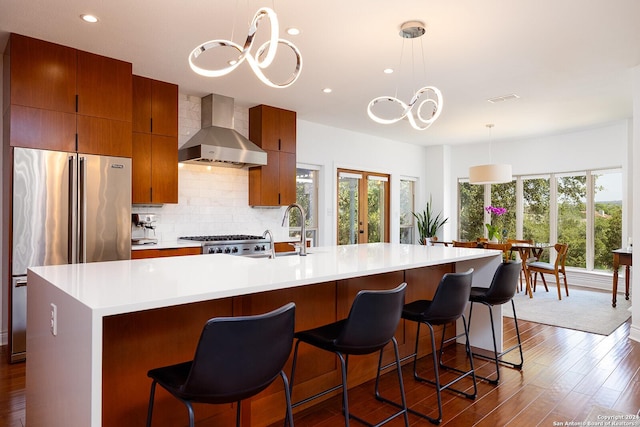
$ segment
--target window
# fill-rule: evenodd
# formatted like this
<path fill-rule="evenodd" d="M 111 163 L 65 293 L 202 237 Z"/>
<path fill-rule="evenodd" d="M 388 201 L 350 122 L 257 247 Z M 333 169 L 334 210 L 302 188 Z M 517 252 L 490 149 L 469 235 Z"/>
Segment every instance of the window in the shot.
<path fill-rule="evenodd" d="M 469 241 L 474 241 L 479 237 L 484 236 L 484 185 L 474 185 L 466 181 L 461 180 L 459 184 L 459 207 L 458 240 Z"/>
<path fill-rule="evenodd" d="M 413 244 L 415 237 L 415 226 L 413 212 L 415 212 L 415 181 L 407 179 L 400 179 L 400 243 Z"/>
<path fill-rule="evenodd" d="M 569 245 L 566 266 L 594 270 L 612 270 L 611 251 L 622 246 L 622 169 L 565 173 L 557 173 L 541 176 L 522 176 L 509 183 L 492 185 L 471 185 L 464 179 L 459 180 L 459 226 L 458 235 L 460 240 L 472 240 L 485 233 L 481 228 L 484 213 L 482 209 L 485 203 L 507 208 L 507 215 L 490 219 L 506 232 L 503 238 L 532 239 L 537 242 L 563 242 Z M 542 260 L 553 262 L 546 250 Z M 490 188 L 490 197 L 484 198 L 484 192 Z"/>
<path fill-rule="evenodd" d="M 557 177 L 557 184 L 558 234 L 557 241 L 570 244 L 567 255 L 566 265 L 570 266 L 586 268 L 587 249 L 586 245 L 587 227 L 586 197 L 587 193 L 586 184 L 586 174 L 574 174 L 570 175 Z"/>
<path fill-rule="evenodd" d="M 491 221 L 491 225 L 498 226 L 498 228 L 501 232 L 502 240 L 516 236 L 516 181 L 512 181 L 507 183 L 491 185 L 491 206 L 506 208 L 507 212 L 503 215 L 487 219 L 487 222 Z"/>
<path fill-rule="evenodd" d="M 306 231 L 306 238 L 311 239 L 311 246 L 317 246 L 318 226 L 318 171 L 312 169 L 298 168 L 296 174 L 296 202 L 302 206 L 305 212 L 306 217 L 305 221 Z M 301 224 L 298 210 L 291 210 L 289 218 L 289 236 L 299 238 L 301 231 Z"/>
<path fill-rule="evenodd" d="M 526 178 L 522 178 L 523 186 L 523 236 L 536 242 L 550 242 L 550 223 L 550 186 L 548 177 L 536 177 Z"/>
<path fill-rule="evenodd" d="M 593 173 L 593 187 L 595 211 L 594 216 L 594 269 L 613 269 L 613 260 L 611 254 L 611 250 L 621 246 L 622 236 L 622 173 L 618 170 L 612 171 L 602 171 Z"/>

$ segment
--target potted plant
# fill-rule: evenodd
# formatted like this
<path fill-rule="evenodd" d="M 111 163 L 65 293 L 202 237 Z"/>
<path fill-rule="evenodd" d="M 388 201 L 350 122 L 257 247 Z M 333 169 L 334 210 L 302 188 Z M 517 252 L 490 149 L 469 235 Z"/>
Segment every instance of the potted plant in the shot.
<path fill-rule="evenodd" d="M 422 245 L 430 244 L 430 242 L 437 239 L 436 235 L 438 231 L 448 220 L 448 218 L 442 218 L 442 214 L 441 212 L 434 216 L 432 209 L 432 200 L 430 196 L 430 199 L 423 211 L 418 213 L 412 212 L 417 221 L 417 225 L 420 238 L 419 243 Z"/>

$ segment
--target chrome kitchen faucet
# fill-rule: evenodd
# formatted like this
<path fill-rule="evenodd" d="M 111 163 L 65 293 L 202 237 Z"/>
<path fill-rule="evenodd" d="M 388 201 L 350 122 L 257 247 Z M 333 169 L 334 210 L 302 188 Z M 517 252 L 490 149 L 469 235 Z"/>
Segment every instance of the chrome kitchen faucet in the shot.
<path fill-rule="evenodd" d="M 301 230 L 300 245 L 299 256 L 306 256 L 306 229 L 305 222 L 306 222 L 304 210 L 301 205 L 295 203 L 289 205 L 286 210 L 283 217 L 282 226 L 284 226 L 289 216 L 289 213 L 292 208 L 296 208 L 300 211 L 301 225 Z"/>

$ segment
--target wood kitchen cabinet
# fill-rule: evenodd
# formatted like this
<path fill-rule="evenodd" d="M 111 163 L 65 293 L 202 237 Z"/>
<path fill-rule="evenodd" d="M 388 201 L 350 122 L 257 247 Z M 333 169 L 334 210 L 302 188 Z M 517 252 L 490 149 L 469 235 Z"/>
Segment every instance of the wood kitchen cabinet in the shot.
<path fill-rule="evenodd" d="M 161 257 L 181 256 L 192 255 L 197 255 L 202 253 L 201 247 L 187 247 L 183 248 L 177 248 L 147 249 L 131 250 L 131 259 L 141 259 Z"/>
<path fill-rule="evenodd" d="M 176 138 L 133 132 L 132 155 L 132 204 L 154 203 L 178 203 L 178 155 Z"/>
<path fill-rule="evenodd" d="M 133 118 L 132 187 L 132 203 L 137 204 L 152 203 L 157 204 L 178 202 L 178 107 L 178 86 L 176 85 L 138 76 L 133 76 Z"/>
<path fill-rule="evenodd" d="M 255 143 L 267 152 L 267 165 L 249 168 L 249 205 L 256 206 L 285 206 L 296 202 L 296 112 L 264 105 L 260 105 L 249 109 L 249 139 Z"/>
<path fill-rule="evenodd" d="M 178 137 L 178 86 L 174 84 L 134 75 L 133 78 L 133 131 L 158 135 Z"/>
<path fill-rule="evenodd" d="M 8 111 L 9 123 L 8 129 L 10 145 L 32 148 L 48 149 L 91 154 L 131 157 L 131 129 L 132 67 L 130 63 L 11 33 L 4 57 L 4 110 Z"/>

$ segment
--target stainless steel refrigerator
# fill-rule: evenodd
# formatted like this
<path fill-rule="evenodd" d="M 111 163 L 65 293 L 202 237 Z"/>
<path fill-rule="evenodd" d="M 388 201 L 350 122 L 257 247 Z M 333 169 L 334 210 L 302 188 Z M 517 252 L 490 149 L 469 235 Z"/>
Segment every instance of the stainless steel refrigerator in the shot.
<path fill-rule="evenodd" d="M 99 156 L 21 148 L 14 148 L 13 153 L 12 255 L 11 339 L 11 361 L 20 361 L 26 357 L 26 329 L 27 267 L 37 266 L 130 259 L 131 241 L 131 159 L 127 158 Z"/>

